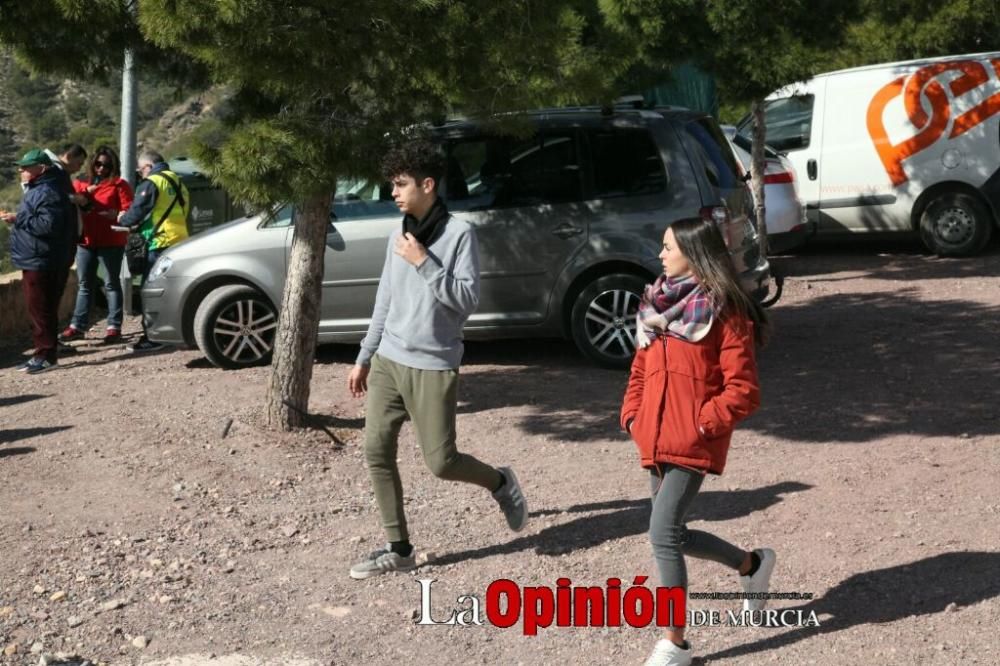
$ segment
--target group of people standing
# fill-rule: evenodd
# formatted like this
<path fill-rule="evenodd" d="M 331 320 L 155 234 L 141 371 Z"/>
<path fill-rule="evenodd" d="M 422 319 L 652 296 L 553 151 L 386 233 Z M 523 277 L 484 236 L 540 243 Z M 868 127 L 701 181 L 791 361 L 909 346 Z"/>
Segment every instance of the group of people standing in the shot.
<path fill-rule="evenodd" d="M 65 343 L 84 338 L 89 327 L 98 267 L 103 268 L 108 317 L 102 340 L 107 345 L 122 342 L 123 302 L 121 271 L 131 230 L 140 235 L 143 260 L 140 273 L 144 282 L 160 251 L 187 237 L 187 216 L 190 205 L 187 190 L 160 154 L 149 150 L 138 158 L 139 174 L 143 179 L 135 190 L 122 175 L 118 153 L 108 145 L 98 146 L 90 160 L 85 148 L 76 143 L 65 145 L 59 154 L 43 149 L 29 150 L 17 163 L 24 192 L 16 213 L 0 213 L 0 220 L 11 225 L 10 252 L 13 265 L 22 270 L 22 285 L 34 343 L 34 354 L 16 369 L 34 375 L 57 367 L 60 352 L 71 349 Z M 59 332 L 59 307 L 71 268 L 75 262 L 79 286 L 73 315 L 66 328 Z M 134 352 L 152 351 L 162 347 L 146 339 L 143 319 L 143 336 L 127 349 Z M 73 178 L 87 161 L 86 174 Z"/>
<path fill-rule="evenodd" d="M 687 529 L 686 519 L 706 474 L 722 474 L 734 426 L 758 407 L 760 398 L 755 349 L 764 343 L 769 327 L 764 311 L 740 286 L 738 275 L 718 227 L 710 219 L 694 218 L 676 221 L 665 230 L 660 255 L 664 273 L 645 290 L 637 316 L 637 346 L 620 414 L 621 426 L 635 442 L 642 467 L 649 471 L 652 506 L 649 535 L 662 586 L 688 588 L 684 555 L 716 561 L 737 573 L 745 593 L 744 611 L 762 609 L 776 560 L 773 549 L 744 550 L 706 532 Z M 391 151 L 383 166 L 383 175 L 391 182 L 393 199 L 404 216 L 401 228 L 390 235 L 369 328 L 347 382 L 354 397 L 367 396 L 364 447 L 368 470 L 387 544 L 357 561 L 349 570 L 351 578 L 362 579 L 417 568 L 417 558 L 404 513 L 402 485 L 397 463 L 398 437 L 405 418 L 411 418 L 426 464 L 436 477 L 475 484 L 491 493 L 512 531 L 523 530 L 529 519 L 527 502 L 517 477 L 509 467 L 496 468 L 457 450 L 455 424 L 463 325 L 479 304 L 479 259 L 475 231 L 469 223 L 450 216 L 437 188 L 446 172 L 446 160 L 432 144 L 417 140 Z M 684 626 L 669 626 L 647 661 L 647 666 L 685 666 L 693 661 L 693 650 L 684 637 Z"/>

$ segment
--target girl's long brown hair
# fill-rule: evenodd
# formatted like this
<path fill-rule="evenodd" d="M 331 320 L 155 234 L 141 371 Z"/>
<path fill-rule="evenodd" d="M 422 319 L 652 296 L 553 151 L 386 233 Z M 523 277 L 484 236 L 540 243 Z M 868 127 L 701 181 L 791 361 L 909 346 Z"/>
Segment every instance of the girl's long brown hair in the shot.
<path fill-rule="evenodd" d="M 693 272 L 712 300 L 721 317 L 735 313 L 752 321 L 755 326 L 755 338 L 758 345 L 766 344 L 770 331 L 770 322 L 763 308 L 742 287 L 734 264 L 721 232 L 714 221 L 701 218 L 690 218 L 674 222 L 671 227 L 677 246 L 688 262 Z"/>

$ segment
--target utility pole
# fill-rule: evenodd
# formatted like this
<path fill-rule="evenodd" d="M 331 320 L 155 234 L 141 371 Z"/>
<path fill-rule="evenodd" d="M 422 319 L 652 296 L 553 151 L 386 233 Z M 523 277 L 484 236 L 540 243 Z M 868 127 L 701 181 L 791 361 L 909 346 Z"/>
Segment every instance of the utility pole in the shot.
<path fill-rule="evenodd" d="M 136 184 L 135 180 L 136 160 L 135 148 L 136 144 L 136 113 L 138 90 L 136 76 L 136 67 L 135 50 L 131 45 L 127 45 L 124 52 L 122 87 L 121 127 L 120 142 L 122 174 L 133 188 Z M 137 17 L 138 11 L 138 0 L 127 0 L 126 8 L 133 18 Z"/>
<path fill-rule="evenodd" d="M 122 175 L 134 189 L 136 182 L 136 142 L 137 138 L 136 121 L 136 112 L 138 92 L 138 83 L 136 77 L 136 57 L 135 50 L 131 45 L 127 45 L 124 52 L 122 84 L 121 131 L 119 143 Z M 121 272 L 123 292 L 123 308 L 126 315 L 132 312 L 132 277 L 128 269 L 127 262 L 123 261 Z M 126 9 L 135 18 L 138 13 L 138 0 L 127 0 Z"/>

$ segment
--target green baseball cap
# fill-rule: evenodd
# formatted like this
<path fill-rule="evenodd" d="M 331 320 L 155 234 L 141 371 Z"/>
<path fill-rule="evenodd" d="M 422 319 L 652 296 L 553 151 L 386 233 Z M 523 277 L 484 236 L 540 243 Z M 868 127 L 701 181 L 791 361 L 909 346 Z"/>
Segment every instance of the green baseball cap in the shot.
<path fill-rule="evenodd" d="M 43 149 L 32 149 L 25 154 L 22 159 L 15 162 L 16 165 L 20 167 L 26 167 L 40 165 L 51 166 L 52 162 Z"/>

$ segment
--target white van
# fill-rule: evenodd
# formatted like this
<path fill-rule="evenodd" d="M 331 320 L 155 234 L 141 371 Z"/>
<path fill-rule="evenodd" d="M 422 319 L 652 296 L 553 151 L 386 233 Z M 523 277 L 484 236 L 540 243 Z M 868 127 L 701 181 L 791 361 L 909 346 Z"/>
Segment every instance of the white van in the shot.
<path fill-rule="evenodd" d="M 941 255 L 965 256 L 980 252 L 987 243 L 1000 214 L 1000 51 L 876 65 L 833 72 L 779 90 L 766 99 L 767 144 L 787 154 L 800 177 L 799 192 L 818 235 L 864 232 L 918 232 L 929 249 Z M 739 123 L 739 132 L 749 138 L 752 131 L 749 116 Z"/>

